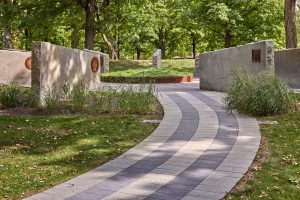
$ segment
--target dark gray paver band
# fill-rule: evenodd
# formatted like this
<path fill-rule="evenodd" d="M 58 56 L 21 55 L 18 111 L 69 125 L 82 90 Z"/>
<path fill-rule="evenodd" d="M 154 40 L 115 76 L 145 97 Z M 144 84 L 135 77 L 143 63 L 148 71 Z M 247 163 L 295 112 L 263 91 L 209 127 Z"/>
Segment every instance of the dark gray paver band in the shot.
<path fill-rule="evenodd" d="M 256 119 L 226 112 L 221 99 L 224 94 L 210 91 L 199 91 L 197 82 L 192 84 L 177 84 L 157 85 L 162 94 L 158 98 L 165 110 L 165 115 L 163 121 L 153 133 L 141 143 L 121 156 L 89 172 L 27 199 L 28 200 L 93 200 L 97 199 L 116 200 L 140 200 L 145 199 L 162 200 L 175 199 L 190 200 L 218 200 L 225 196 L 247 171 L 253 160 L 259 147 L 261 137 Z"/>
<path fill-rule="evenodd" d="M 146 198 L 146 200 L 156 199 L 169 200 L 178 200 L 184 197 L 193 190 L 215 170 L 223 161 L 227 156 L 231 150 L 235 143 L 238 135 L 238 123 L 236 117 L 232 113 L 228 113 L 222 105 L 208 97 L 200 93 L 190 93 L 194 96 L 200 100 L 205 103 L 210 107 L 216 112 L 219 119 L 219 127 L 218 132 L 213 142 L 209 147 L 193 164 L 181 173 L 171 181 Z M 220 144 L 225 145 L 220 149 L 216 150 Z M 211 160 L 210 164 L 206 163 Z"/>
<path fill-rule="evenodd" d="M 180 96 L 176 94 L 169 94 L 168 96 L 177 104 L 180 109 L 182 113 L 182 118 L 180 124 L 178 128 L 175 132 L 162 146 L 137 162 L 113 176 L 78 194 L 68 198 L 68 200 L 97 200 L 102 199 L 114 193 L 138 179 L 140 177 L 150 172 L 155 169 L 163 163 L 169 159 L 191 139 L 195 133 L 198 127 L 199 121 L 199 115 L 197 111 L 190 103 Z"/>

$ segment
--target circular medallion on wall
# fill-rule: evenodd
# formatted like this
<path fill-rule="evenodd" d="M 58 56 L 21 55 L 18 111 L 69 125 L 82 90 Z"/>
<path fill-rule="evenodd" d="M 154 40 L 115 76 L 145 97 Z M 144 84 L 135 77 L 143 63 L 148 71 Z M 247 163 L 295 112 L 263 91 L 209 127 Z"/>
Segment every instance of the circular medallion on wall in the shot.
<path fill-rule="evenodd" d="M 32 70 L 32 57 L 31 56 L 29 57 L 25 60 L 25 66 L 28 70 Z"/>
<path fill-rule="evenodd" d="M 92 61 L 91 62 L 91 68 L 94 74 L 95 73 L 99 70 L 99 61 L 97 57 L 93 57 Z"/>

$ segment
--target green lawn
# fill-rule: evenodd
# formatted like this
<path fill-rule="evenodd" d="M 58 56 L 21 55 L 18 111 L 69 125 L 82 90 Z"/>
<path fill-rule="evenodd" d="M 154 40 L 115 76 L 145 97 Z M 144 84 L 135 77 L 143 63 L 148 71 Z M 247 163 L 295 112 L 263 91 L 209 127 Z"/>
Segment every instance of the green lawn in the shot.
<path fill-rule="evenodd" d="M 255 175 L 254 179 L 248 181 L 246 188 L 245 188 L 240 191 L 236 191 L 227 197 L 226 200 L 233 199 L 248 199 L 246 200 L 259 199 L 298 200 L 300 197 L 300 111 L 288 114 L 281 116 L 263 118 L 260 120 L 274 120 L 278 122 L 278 125 L 262 125 L 261 128 L 262 136 L 266 138 L 268 141 L 269 148 L 271 152 L 270 158 L 256 171 L 252 170 Z M 257 156 L 262 156 L 262 152 L 261 150 Z"/>
<path fill-rule="evenodd" d="M 19 199 L 48 188 L 83 173 L 112 159 L 121 154 L 141 141 L 147 136 L 154 131 L 157 125 L 145 124 L 141 122 L 144 119 L 154 118 L 150 116 L 121 115 L 121 116 L 35 116 L 9 117 L 0 117 L 0 199 Z"/>
<path fill-rule="evenodd" d="M 132 78 L 142 78 L 149 77 L 153 78 L 166 77 L 173 77 L 192 76 L 194 72 L 195 68 L 195 61 L 192 59 L 187 59 L 183 60 L 162 60 L 162 69 L 156 69 L 152 67 L 152 61 L 148 60 L 139 60 L 141 61 L 134 60 L 130 60 L 110 61 L 110 73 L 106 73 L 101 75 L 103 81 L 109 82 L 115 78 L 121 77 Z"/>

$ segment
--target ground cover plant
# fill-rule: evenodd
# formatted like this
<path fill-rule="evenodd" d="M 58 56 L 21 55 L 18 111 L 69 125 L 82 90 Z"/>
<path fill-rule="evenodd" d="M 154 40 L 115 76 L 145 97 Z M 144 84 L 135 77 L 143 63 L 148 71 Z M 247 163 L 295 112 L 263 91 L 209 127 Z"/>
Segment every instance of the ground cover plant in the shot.
<path fill-rule="evenodd" d="M 279 124 L 271 125 L 261 125 L 261 132 L 263 137 L 268 141 L 267 146 L 263 148 L 268 150 L 267 154 L 271 154 L 267 158 L 266 162 L 259 165 L 252 169 L 249 173 L 254 174 L 247 182 L 246 186 L 242 187 L 238 190 L 235 190 L 224 199 L 229 200 L 242 199 L 246 200 L 259 199 L 279 199 L 298 200 L 300 196 L 300 111 L 298 111 L 272 117 L 263 117 L 258 120 L 264 120 L 277 121 Z M 264 157 L 266 153 L 262 148 L 257 155 L 257 159 Z M 300 94 L 296 94 L 297 98 L 300 99 Z"/>
<path fill-rule="evenodd" d="M 193 76 L 194 72 L 195 61 L 192 59 L 187 59 L 183 60 L 162 60 L 162 69 L 156 69 L 152 67 L 152 62 L 149 60 L 141 60 L 139 61 L 135 60 L 131 61 L 127 60 L 113 61 L 110 64 L 110 73 L 105 73 L 101 75 L 101 81 L 108 82 L 141 82 L 146 81 L 147 83 L 147 79 L 154 80 L 150 78 L 172 77 Z M 139 81 L 133 81 L 137 79 Z"/>
<path fill-rule="evenodd" d="M 267 72 L 261 73 L 256 76 L 252 76 L 246 73 L 241 73 L 233 72 L 232 77 L 232 84 L 228 91 L 228 93 L 224 99 L 225 105 L 229 111 L 235 110 L 242 114 L 246 114 L 256 116 L 264 116 L 282 114 L 286 113 L 294 109 L 296 104 L 293 92 L 289 87 L 272 72 Z"/>

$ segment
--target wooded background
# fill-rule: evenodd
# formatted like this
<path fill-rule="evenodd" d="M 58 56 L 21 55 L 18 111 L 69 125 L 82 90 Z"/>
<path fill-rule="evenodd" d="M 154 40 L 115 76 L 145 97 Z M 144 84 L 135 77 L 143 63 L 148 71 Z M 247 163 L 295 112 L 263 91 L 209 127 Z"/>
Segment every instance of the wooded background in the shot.
<path fill-rule="evenodd" d="M 276 49 L 286 47 L 285 31 L 295 31 L 292 26 L 285 27 L 285 23 L 296 21 L 292 18 L 289 22 L 288 15 L 293 17 L 294 13 L 284 11 L 285 2 L 287 11 L 287 3 L 291 2 L 295 4 L 296 0 L 177 0 L 2 0 L 0 11 L 0 33 L 4 37 L 0 42 L 0 48 L 10 48 L 30 50 L 32 41 L 46 41 L 54 44 L 76 48 L 84 48 L 98 50 L 109 53 L 112 59 L 144 59 L 150 57 L 157 47 L 161 49 L 163 58 L 173 58 L 177 56 L 183 58 L 194 57 L 196 53 L 267 39 L 274 39 Z M 295 10 L 292 3 L 288 11 Z M 295 44 L 295 39 L 290 41 Z M 299 23 L 296 28 L 300 28 Z M 286 21 L 284 17 L 286 13 Z"/>

